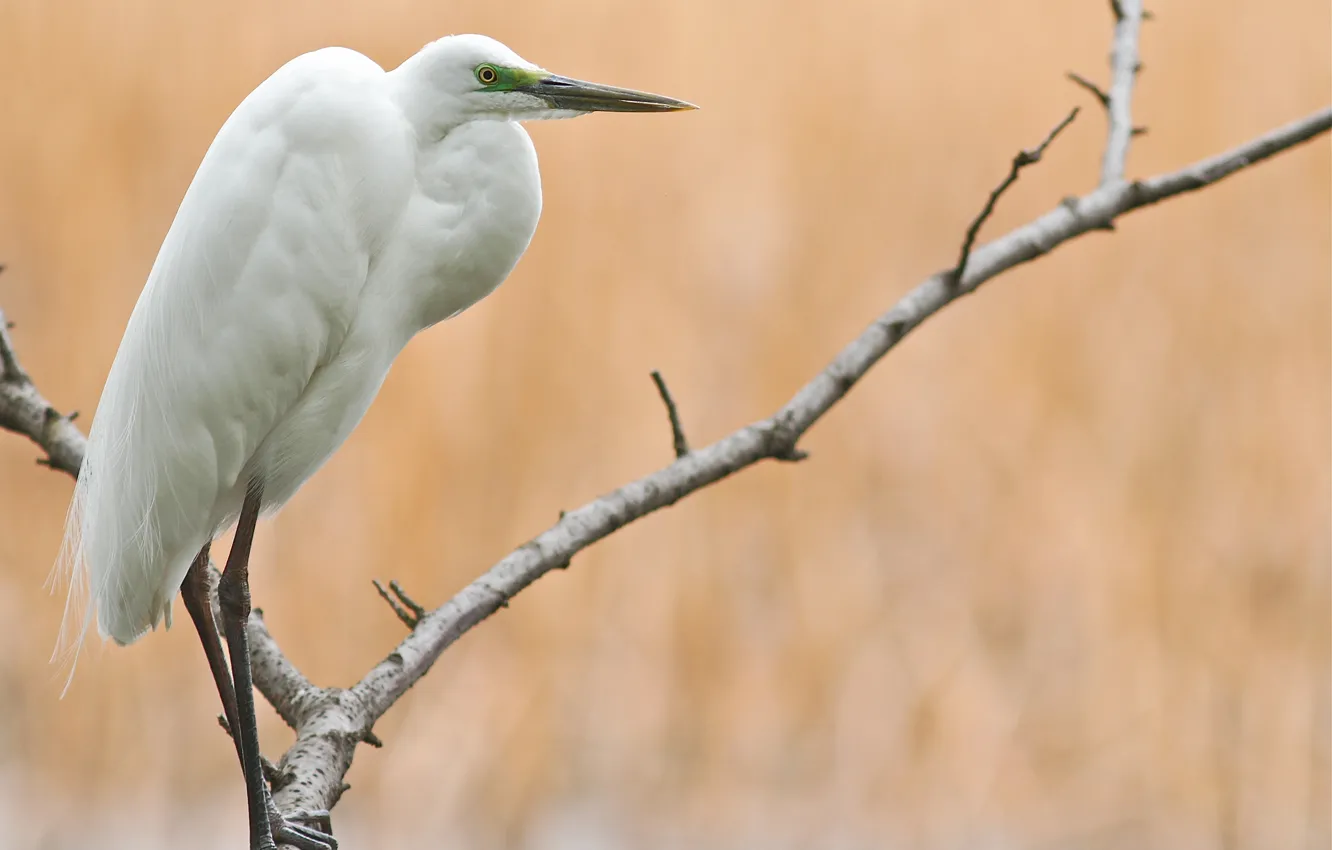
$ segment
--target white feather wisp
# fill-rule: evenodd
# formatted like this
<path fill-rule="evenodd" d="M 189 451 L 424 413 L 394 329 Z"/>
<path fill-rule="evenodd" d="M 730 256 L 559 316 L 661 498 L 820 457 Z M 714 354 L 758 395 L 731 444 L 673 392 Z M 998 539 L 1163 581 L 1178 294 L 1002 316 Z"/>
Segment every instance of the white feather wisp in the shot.
<path fill-rule="evenodd" d="M 95 616 L 100 636 L 126 646 L 164 621 L 171 626 L 171 604 L 193 556 L 206 538 L 217 476 L 207 474 L 208 459 L 202 445 L 191 451 L 182 430 L 191 420 L 173 415 L 170 402 L 183 365 L 178 358 L 162 356 L 172 349 L 161 329 L 191 325 L 174 309 L 180 299 L 158 297 L 160 267 L 170 265 L 171 253 L 165 248 L 134 310 L 99 402 L 67 518 L 62 548 L 53 574 L 54 584 L 68 584 L 68 594 L 54 659 L 69 666 L 70 678 L 87 630 Z"/>

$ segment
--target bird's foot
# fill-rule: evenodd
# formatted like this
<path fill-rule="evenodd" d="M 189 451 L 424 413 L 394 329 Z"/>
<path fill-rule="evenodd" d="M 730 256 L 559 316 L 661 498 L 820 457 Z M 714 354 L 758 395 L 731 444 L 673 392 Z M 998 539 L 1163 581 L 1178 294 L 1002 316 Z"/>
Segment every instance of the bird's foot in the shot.
<path fill-rule="evenodd" d="M 301 811 L 288 816 L 282 815 L 270 801 L 269 820 L 273 839 L 277 845 L 289 845 L 300 850 L 337 850 L 338 843 L 331 833 L 331 819 L 328 811 L 311 812 Z"/>

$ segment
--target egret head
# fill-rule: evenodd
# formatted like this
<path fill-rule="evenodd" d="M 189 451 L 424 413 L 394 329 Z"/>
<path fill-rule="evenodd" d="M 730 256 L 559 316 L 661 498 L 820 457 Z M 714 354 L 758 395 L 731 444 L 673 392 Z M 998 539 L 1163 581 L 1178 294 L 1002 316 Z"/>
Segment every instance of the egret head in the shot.
<path fill-rule="evenodd" d="M 694 104 L 661 95 L 593 83 L 556 75 L 525 60 L 501 43 L 482 35 L 456 35 L 442 38 L 428 45 L 409 62 L 420 62 L 434 92 L 458 120 L 537 120 L 575 117 L 593 112 L 667 112 L 695 109 Z"/>

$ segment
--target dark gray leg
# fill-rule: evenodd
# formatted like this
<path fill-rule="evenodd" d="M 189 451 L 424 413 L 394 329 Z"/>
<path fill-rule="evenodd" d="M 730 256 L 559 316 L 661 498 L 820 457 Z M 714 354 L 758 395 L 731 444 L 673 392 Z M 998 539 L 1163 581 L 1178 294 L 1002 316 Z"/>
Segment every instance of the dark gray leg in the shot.
<path fill-rule="evenodd" d="M 233 736 L 238 743 L 247 790 L 251 850 L 277 850 L 268 820 L 266 790 L 259 749 L 246 625 L 251 611 L 251 604 L 248 580 L 248 562 L 261 502 L 262 486 L 256 482 L 248 488 L 237 525 L 234 540 L 218 589 L 224 631 L 230 653 L 236 703 L 236 721 L 232 727 Z"/>
<path fill-rule="evenodd" d="M 286 820 L 277 809 L 263 775 L 258 744 L 245 624 L 249 617 L 248 559 L 260 502 L 260 493 L 247 494 L 237 530 L 236 539 L 218 590 L 234 660 L 240 658 L 230 625 L 233 613 L 243 611 L 240 633 L 244 654 L 244 686 L 239 682 L 243 672 L 237 666 L 235 683 L 225 657 L 213 612 L 208 573 L 209 544 L 205 544 L 192 565 L 181 588 L 183 601 L 199 634 L 245 776 L 253 850 L 275 848 L 277 841 L 304 850 L 337 850 L 337 842 L 330 834 Z M 259 765 L 257 784 L 262 822 L 255 824 L 256 782 L 252 777 L 251 762 Z M 249 722 L 242 720 L 238 693 L 245 694 L 248 702 Z M 243 730 L 248 729 L 253 758 L 247 761 L 247 744 Z M 240 585 L 224 593 L 229 584 Z M 264 837 L 255 837 L 263 829 Z"/>
<path fill-rule="evenodd" d="M 222 704 L 229 729 L 234 730 L 239 728 L 238 713 L 233 682 L 213 613 L 209 578 L 207 573 L 211 542 L 204 545 L 190 568 L 181 587 L 182 599 L 199 635 Z M 238 737 L 233 734 L 238 756 L 243 760 Z"/>

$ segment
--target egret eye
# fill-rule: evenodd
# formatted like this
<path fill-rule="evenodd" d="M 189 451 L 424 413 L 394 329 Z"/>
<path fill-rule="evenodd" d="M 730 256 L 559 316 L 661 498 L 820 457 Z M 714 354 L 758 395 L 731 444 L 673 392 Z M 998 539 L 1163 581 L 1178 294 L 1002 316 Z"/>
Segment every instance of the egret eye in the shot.
<path fill-rule="evenodd" d="M 493 66 L 487 65 L 481 65 L 476 70 L 476 78 L 484 85 L 492 85 L 498 81 L 498 72 Z"/>

